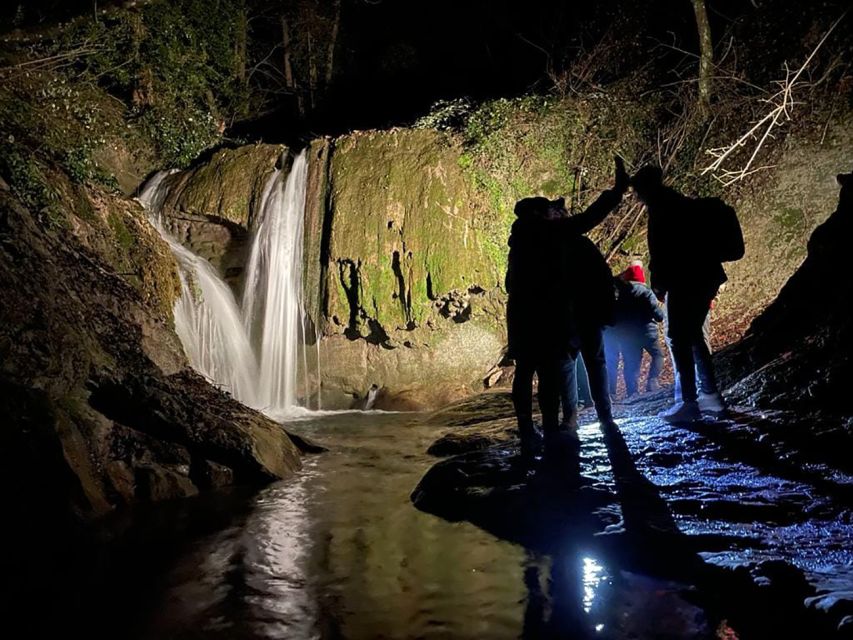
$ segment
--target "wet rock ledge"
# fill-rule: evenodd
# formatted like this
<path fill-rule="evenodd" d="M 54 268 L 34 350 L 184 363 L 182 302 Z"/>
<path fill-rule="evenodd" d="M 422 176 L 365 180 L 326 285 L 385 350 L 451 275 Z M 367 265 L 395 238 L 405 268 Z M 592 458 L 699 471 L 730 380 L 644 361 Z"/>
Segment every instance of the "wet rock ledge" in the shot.
<path fill-rule="evenodd" d="M 57 524 L 78 523 L 106 513 L 121 505 L 182 497 L 225 485 L 264 483 L 283 477 L 300 467 L 299 451 L 279 425 L 238 403 L 190 370 L 172 325 L 172 306 L 178 291 L 176 266 L 170 253 L 136 202 L 95 188 L 74 185 L 59 172 L 51 177 L 61 198 L 50 213 L 29 210 L 9 192 L 0 190 L 0 373 L 0 487 L 6 519 L 21 536 Z"/>

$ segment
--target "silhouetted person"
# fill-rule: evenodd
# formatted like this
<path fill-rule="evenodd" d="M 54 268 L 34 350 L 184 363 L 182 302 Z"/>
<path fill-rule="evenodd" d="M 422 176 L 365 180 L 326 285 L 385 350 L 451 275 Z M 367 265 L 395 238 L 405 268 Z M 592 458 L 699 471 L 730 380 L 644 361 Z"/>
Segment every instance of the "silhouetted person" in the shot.
<path fill-rule="evenodd" d="M 613 423 L 611 400 L 608 389 L 606 361 L 604 347 L 604 326 L 612 322 L 615 293 L 611 271 L 596 245 L 584 235 L 565 239 L 567 267 L 572 276 L 571 285 L 565 292 L 574 310 L 574 332 L 576 332 L 578 349 L 571 353 L 561 364 L 562 382 L 564 394 L 571 402 L 570 407 L 564 407 L 563 430 L 577 439 L 577 373 L 576 358 L 581 353 L 585 364 L 591 396 L 600 423 Z"/>
<path fill-rule="evenodd" d="M 645 285 L 645 276 L 641 265 L 636 261 L 615 279 L 617 295 L 612 326 L 607 328 L 605 336 L 605 344 L 610 393 L 615 395 L 617 382 L 618 358 L 620 351 L 623 358 L 623 374 L 627 397 L 637 393 L 643 352 L 647 352 L 652 357 L 646 387 L 647 392 L 659 389 L 658 378 L 662 370 L 664 359 L 662 349 L 659 342 L 657 324 L 664 320 L 664 313 L 658 300 L 650 288 Z"/>
<path fill-rule="evenodd" d="M 668 322 L 668 332 L 674 361 L 682 392 L 682 401 L 660 414 L 663 419 L 673 422 L 695 420 L 701 417 L 700 404 L 710 408 L 723 404 L 714 376 L 710 350 L 703 337 L 702 327 L 713 299 L 726 276 L 721 262 L 740 259 L 743 255 L 743 237 L 734 211 L 718 199 L 695 199 L 687 197 L 663 185 L 661 168 L 646 166 L 632 178 L 632 186 L 648 211 L 648 238 L 651 286 L 658 298 L 665 299 Z M 702 365 L 708 373 L 708 389 L 700 397 L 697 392 L 695 358 L 701 359 Z"/>
<path fill-rule="evenodd" d="M 712 391 L 713 379 L 713 369 L 710 371 L 706 369 L 706 362 L 694 351 L 694 361 L 696 378 L 699 395 L 703 400 L 701 410 L 723 415 L 726 411 L 726 407 L 720 396 L 713 396 Z M 711 353 L 711 318 L 713 307 L 713 302 L 705 317 L 702 327 L 702 334 L 707 350 Z M 675 375 L 674 386 L 674 402 L 682 402 L 682 395 L 679 377 Z M 667 337 L 667 343 L 674 370 L 675 366 L 670 341 Z"/>
<path fill-rule="evenodd" d="M 563 199 L 551 200 L 540 197 L 526 198 L 516 203 L 515 212 L 517 218 L 512 227 L 506 284 L 509 296 L 507 306 L 508 356 L 517 362 L 512 394 L 524 455 L 535 451 L 537 437 L 532 418 L 532 381 L 535 373 L 539 380 L 539 404 L 542 415 L 542 425 L 546 435 L 555 435 L 560 431 L 559 412 L 559 391 L 568 360 L 574 373 L 574 359 L 580 347 L 584 351 L 599 415 L 612 420 L 606 389 L 606 375 L 601 337 L 600 316 L 607 313 L 599 299 L 613 298 L 609 293 L 590 294 L 586 284 L 592 251 L 603 262 L 597 248 L 582 235 L 595 227 L 618 205 L 627 186 L 627 176 L 619 159 L 617 163 L 617 188 L 604 192 L 585 212 L 569 217 Z M 605 390 L 606 405 L 595 390 L 596 383 Z M 578 305 L 583 300 L 588 308 L 581 310 Z"/>

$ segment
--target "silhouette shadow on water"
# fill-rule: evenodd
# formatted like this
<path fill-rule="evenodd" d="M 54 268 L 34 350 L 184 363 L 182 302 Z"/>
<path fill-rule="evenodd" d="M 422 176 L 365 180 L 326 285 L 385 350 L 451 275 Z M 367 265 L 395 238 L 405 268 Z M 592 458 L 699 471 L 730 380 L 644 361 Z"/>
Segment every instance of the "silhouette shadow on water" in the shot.
<path fill-rule="evenodd" d="M 633 457 L 619 429 L 602 425 L 602 431 L 622 512 L 621 532 L 603 535 L 599 538 L 608 556 L 617 557 L 622 565 L 646 573 L 691 581 L 695 580 L 704 567 L 704 563 L 694 550 L 696 544 L 680 531 L 665 500 L 661 497 L 659 489 L 640 472 L 634 463 Z"/>
<path fill-rule="evenodd" d="M 510 449 L 498 447 L 457 456 L 440 462 L 427 473 L 411 497 L 418 508 L 452 521 L 466 520 L 500 538 L 519 544 L 529 550 L 523 577 L 527 593 L 523 635 L 527 638 L 595 638 L 598 627 L 620 624 L 613 619 L 615 609 L 630 607 L 631 599 L 643 600 L 645 594 L 671 590 L 674 609 L 692 607 L 679 594 L 685 587 L 702 581 L 705 567 L 690 538 L 681 533 L 657 488 L 637 470 L 630 452 L 618 428 L 602 428 L 603 438 L 613 475 L 613 490 L 598 480 L 582 474 L 582 458 L 571 448 L 528 465 Z M 614 577 L 632 597 L 613 595 L 617 602 L 608 603 L 605 596 L 597 610 L 589 604 L 594 588 L 589 572 L 599 571 Z M 654 615 L 641 613 L 633 617 L 649 619 Z M 657 602 L 647 605 L 656 608 L 664 598 L 656 597 Z M 622 571 L 638 574 L 629 580 Z"/>
<path fill-rule="evenodd" d="M 533 464 L 524 464 L 513 450 L 498 446 L 457 456 L 438 463 L 424 477 L 411 496 L 416 507 L 451 521 L 466 520 L 501 538 L 524 546 L 534 552 L 552 555 L 562 552 L 567 541 L 578 541 L 611 557 L 623 566 L 652 575 L 679 578 L 693 576 L 702 563 L 688 537 L 680 532 L 665 501 L 656 487 L 637 470 L 630 452 L 618 428 L 605 428 L 602 432 L 613 474 L 615 491 L 601 482 L 582 474 L 580 457 L 573 451 L 565 451 L 551 458 L 547 456 Z"/>

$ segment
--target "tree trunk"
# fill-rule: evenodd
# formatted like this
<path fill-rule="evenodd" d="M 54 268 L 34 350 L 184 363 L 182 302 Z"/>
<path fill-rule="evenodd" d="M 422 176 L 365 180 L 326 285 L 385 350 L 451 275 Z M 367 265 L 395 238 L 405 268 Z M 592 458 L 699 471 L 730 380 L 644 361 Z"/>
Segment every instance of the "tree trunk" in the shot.
<path fill-rule="evenodd" d="M 693 5 L 696 19 L 700 51 L 699 60 L 698 95 L 698 105 L 700 112 L 704 117 L 710 110 L 711 89 L 713 66 L 713 43 L 706 9 L 705 0 L 691 0 Z"/>
<path fill-rule="evenodd" d="M 280 18 L 282 33 L 283 57 L 283 70 L 286 88 L 295 94 L 298 113 L 300 117 L 304 116 L 304 106 L 301 93 L 297 89 L 292 68 L 291 57 L 291 43 L 289 30 L 286 18 L 283 14 Z"/>
<path fill-rule="evenodd" d="M 247 76 L 246 69 L 247 57 L 248 21 L 245 12 L 241 12 L 236 29 L 234 46 L 235 60 L 235 65 L 234 72 L 235 76 L 241 83 L 245 83 Z"/>
<path fill-rule="evenodd" d="M 325 85 L 326 91 L 331 84 L 334 72 L 334 63 L 335 51 L 339 32 L 341 15 L 341 0 L 334 0 L 334 19 L 329 43 L 327 51 L 326 69 L 325 76 Z"/>
<path fill-rule="evenodd" d="M 317 67 L 313 51 L 313 39 L 310 32 L 307 35 L 309 74 L 309 84 L 308 88 L 309 96 L 309 102 L 312 112 L 315 107 L 315 91 L 317 84 Z"/>
<path fill-rule="evenodd" d="M 249 90 L 248 89 L 247 62 L 248 22 L 245 5 L 244 4 L 241 8 L 235 35 L 234 48 L 234 76 L 240 85 L 241 94 L 239 108 L 239 115 L 247 115 Z"/>

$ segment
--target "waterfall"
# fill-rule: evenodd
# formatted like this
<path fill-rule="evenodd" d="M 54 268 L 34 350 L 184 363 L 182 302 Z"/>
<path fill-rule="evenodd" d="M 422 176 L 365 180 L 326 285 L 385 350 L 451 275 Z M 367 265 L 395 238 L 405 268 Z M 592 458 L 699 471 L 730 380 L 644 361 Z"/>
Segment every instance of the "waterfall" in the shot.
<path fill-rule="evenodd" d="M 228 391 L 243 403 L 256 408 L 261 408 L 265 405 L 258 400 L 258 370 L 257 361 L 248 337 L 243 328 L 241 314 L 230 288 L 219 276 L 210 263 L 177 243 L 169 243 L 181 267 L 179 274 L 181 285 L 181 295 L 174 307 L 175 329 L 194 368 Z"/>
<path fill-rule="evenodd" d="M 162 208 L 168 193 L 167 176 L 174 172 L 159 172 L 141 189 L 138 199 L 149 212 L 152 223 L 169 245 L 178 262 L 182 294 L 174 307 L 175 327 L 191 366 L 243 403 L 275 416 L 290 413 L 297 409 L 300 388 L 306 400 L 312 387 L 306 343 L 310 337 L 303 305 L 302 278 L 304 211 L 307 182 L 307 157 L 304 151 L 295 159 L 289 175 L 277 169 L 265 185 L 258 211 L 240 307 L 228 286 L 209 262 L 180 244 L 163 225 Z M 316 404 L 319 410 L 319 376 L 317 372 Z"/>
<path fill-rule="evenodd" d="M 151 222 L 169 245 L 178 262 L 181 294 L 174 307 L 175 328 L 192 367 L 248 406 L 257 407 L 258 366 L 248 338 L 243 329 L 240 311 L 229 287 L 219 276 L 211 264 L 176 241 L 165 229 L 162 218 L 162 207 L 169 190 L 163 180 L 173 172 L 158 172 L 141 190 L 138 199 L 151 214 Z"/>
<path fill-rule="evenodd" d="M 304 218 L 308 168 L 307 155 L 304 150 L 295 159 L 286 180 L 282 171 L 277 171 L 269 178 L 261 199 L 256 228 L 246 272 L 242 306 L 244 324 L 254 343 L 260 347 L 260 374 L 259 397 L 262 404 L 277 412 L 296 406 L 298 380 L 301 371 L 304 393 L 309 389 L 307 351 L 304 346 L 307 341 L 302 289 Z"/>

